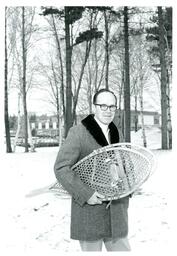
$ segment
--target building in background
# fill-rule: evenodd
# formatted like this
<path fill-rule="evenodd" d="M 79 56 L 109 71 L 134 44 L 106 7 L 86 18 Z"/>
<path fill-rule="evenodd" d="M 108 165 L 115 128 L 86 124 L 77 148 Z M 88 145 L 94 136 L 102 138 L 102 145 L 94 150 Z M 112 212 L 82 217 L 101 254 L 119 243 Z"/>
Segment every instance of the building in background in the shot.
<path fill-rule="evenodd" d="M 29 116 L 29 122 L 31 134 L 36 143 L 37 145 L 37 143 L 42 145 L 47 143 L 51 145 L 56 145 L 59 141 L 59 129 L 61 128 L 62 134 L 63 132 L 64 123 L 62 119 L 61 122 L 62 127 L 59 127 L 58 120 L 56 115 L 50 115 L 50 116 L 46 114 L 39 116 L 38 117 L 35 113 L 31 113 Z M 158 112 L 150 111 L 145 111 L 143 112 L 144 124 L 145 128 L 148 127 L 159 127 L 160 129 L 160 115 Z M 141 121 L 141 115 L 140 111 L 136 111 L 136 112 L 132 110 L 131 113 L 131 130 L 133 131 L 137 131 L 142 128 Z M 123 111 L 121 110 L 122 111 L 117 110 L 115 116 L 114 122 L 121 128 L 122 128 L 122 132 L 124 130 L 123 117 Z M 11 116 L 11 135 L 12 139 L 16 136 L 17 128 L 17 117 L 13 116 L 12 118 Z M 21 117 L 21 121 L 20 130 L 18 138 L 19 138 L 19 143 L 22 144 L 24 138 L 23 123 L 23 117 Z M 77 116 L 77 123 L 81 122 L 81 121 L 85 116 L 86 118 L 86 114 L 78 115 Z"/>

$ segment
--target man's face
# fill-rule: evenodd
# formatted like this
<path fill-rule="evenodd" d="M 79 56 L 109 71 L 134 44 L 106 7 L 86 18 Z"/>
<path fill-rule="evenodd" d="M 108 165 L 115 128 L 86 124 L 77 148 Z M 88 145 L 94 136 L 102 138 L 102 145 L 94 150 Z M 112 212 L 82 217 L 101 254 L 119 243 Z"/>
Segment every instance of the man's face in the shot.
<path fill-rule="evenodd" d="M 113 94 L 109 92 L 101 92 L 97 97 L 96 104 L 100 104 L 99 105 L 95 105 L 95 117 L 102 123 L 108 125 L 113 121 L 115 113 L 115 111 L 111 111 L 109 107 L 108 106 L 107 110 L 102 110 L 100 106 L 100 105 L 115 106 L 116 106 L 116 100 Z"/>

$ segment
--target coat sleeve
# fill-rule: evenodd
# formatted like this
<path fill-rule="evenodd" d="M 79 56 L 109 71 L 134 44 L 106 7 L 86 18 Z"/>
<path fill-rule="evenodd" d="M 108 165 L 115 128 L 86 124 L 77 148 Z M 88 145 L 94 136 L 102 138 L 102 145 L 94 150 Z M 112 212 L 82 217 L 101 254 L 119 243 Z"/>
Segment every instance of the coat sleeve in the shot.
<path fill-rule="evenodd" d="M 78 162 L 81 153 L 81 148 L 80 135 L 76 127 L 72 127 L 69 132 L 67 137 L 64 142 L 59 151 L 54 165 L 54 169 L 55 175 L 59 183 L 63 186 L 79 205 L 83 206 L 93 194 L 94 192 L 95 191 L 82 182 L 78 176 L 71 168 L 74 164 Z"/>

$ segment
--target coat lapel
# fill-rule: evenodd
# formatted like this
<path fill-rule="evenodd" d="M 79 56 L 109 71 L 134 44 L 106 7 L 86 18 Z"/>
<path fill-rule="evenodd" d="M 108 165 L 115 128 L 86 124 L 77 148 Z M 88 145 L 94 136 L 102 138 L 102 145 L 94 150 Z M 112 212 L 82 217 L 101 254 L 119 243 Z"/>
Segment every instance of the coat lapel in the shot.
<path fill-rule="evenodd" d="M 91 114 L 86 117 L 86 118 L 82 120 L 82 123 L 97 142 L 99 144 L 102 146 L 107 146 L 108 144 L 108 143 L 102 131 L 102 130 L 96 121 L 95 122 L 94 116 L 95 115 Z M 118 143 L 119 141 L 119 133 L 117 128 L 113 122 L 112 121 L 109 125 L 110 132 L 110 136 L 111 144 L 114 143 Z"/>

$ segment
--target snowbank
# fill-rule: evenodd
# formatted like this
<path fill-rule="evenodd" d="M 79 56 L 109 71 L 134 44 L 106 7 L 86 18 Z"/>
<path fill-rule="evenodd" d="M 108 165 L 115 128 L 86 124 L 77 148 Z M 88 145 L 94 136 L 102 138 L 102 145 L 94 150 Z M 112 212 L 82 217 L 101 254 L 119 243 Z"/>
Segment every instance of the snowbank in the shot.
<path fill-rule="evenodd" d="M 2 206 L 1 231 L 3 240 L 1 244 L 2 255 L 11 255 L 12 253 L 16 255 L 37 255 L 39 254 L 51 256 L 66 252 L 78 253 L 80 250 L 78 242 L 70 239 L 70 199 L 65 199 L 50 192 L 43 193 L 48 190 L 42 188 L 51 185 L 55 180 L 53 169 L 54 162 L 56 157 L 58 148 L 38 148 L 35 153 L 22 153 L 22 148 L 18 148 L 18 152 L 13 154 L 2 154 L 2 164 L 3 168 L 0 173 L 0 183 L 2 199 Z M 155 172 L 136 194 L 135 193 L 130 202 L 129 211 L 129 237 L 132 249 L 132 252 L 140 253 L 149 251 L 153 252 L 158 251 L 166 252 L 172 250 L 173 242 L 173 237 L 172 233 L 174 226 L 172 213 L 173 207 L 173 201 L 174 175 L 175 170 L 171 164 L 175 159 L 171 151 L 153 150 L 158 162 L 157 167 Z M 160 148 L 157 134 L 159 134 L 158 129 L 155 133 L 149 130 L 147 138 L 152 147 Z M 141 145 L 142 141 L 140 133 L 132 135 L 134 142 Z M 36 189 L 40 189 L 39 196 L 27 197 L 29 193 Z"/>

